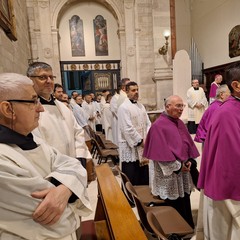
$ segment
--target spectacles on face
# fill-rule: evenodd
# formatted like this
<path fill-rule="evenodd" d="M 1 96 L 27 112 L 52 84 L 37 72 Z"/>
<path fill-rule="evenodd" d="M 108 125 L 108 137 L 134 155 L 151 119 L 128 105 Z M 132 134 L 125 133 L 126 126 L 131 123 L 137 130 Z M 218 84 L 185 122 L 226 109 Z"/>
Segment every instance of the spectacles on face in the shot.
<path fill-rule="evenodd" d="M 37 78 L 41 81 L 45 81 L 48 80 L 49 77 L 52 81 L 57 78 L 56 77 L 56 76 L 51 75 L 47 76 L 49 75 L 42 75 L 38 76 L 31 76 L 29 77 Z"/>
<path fill-rule="evenodd" d="M 184 104 L 177 104 L 176 103 L 175 108 L 179 109 L 183 109 L 187 106 Z"/>
<path fill-rule="evenodd" d="M 30 103 L 35 105 L 36 107 L 40 105 L 41 103 L 40 104 L 40 100 L 38 97 L 37 99 L 27 100 L 18 99 L 8 100 L 7 101 L 11 103 L 12 102 L 26 103 Z"/>

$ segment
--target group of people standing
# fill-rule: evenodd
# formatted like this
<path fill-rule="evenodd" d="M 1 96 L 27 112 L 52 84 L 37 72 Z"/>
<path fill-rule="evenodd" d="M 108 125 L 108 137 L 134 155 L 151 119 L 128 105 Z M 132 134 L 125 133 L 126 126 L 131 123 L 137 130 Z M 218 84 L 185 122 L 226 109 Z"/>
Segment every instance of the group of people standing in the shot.
<path fill-rule="evenodd" d="M 211 94 L 215 94 L 209 105 L 203 89 L 199 87 L 199 83 L 196 79 L 192 81 L 192 85 L 187 94 L 187 101 L 190 118 L 194 124 L 196 134 L 194 140 L 204 144 L 201 163 L 200 172 L 198 171 L 196 158 L 200 155 L 186 126 L 180 119 L 185 106 L 181 97 L 173 95 L 168 97 L 164 102 L 165 110 L 153 124 L 150 123 L 145 109 L 138 101 L 138 85 L 131 82 L 126 85 L 126 92 L 127 98 L 118 109 L 119 148 L 122 171 L 126 173 L 133 185 L 149 184 L 153 195 L 158 196 L 163 199 L 171 206 L 175 208 L 194 229 L 194 224 L 191 210 L 190 195 L 194 188 L 201 190 L 203 197 L 203 203 L 200 207 L 199 212 L 203 211 L 203 220 L 204 232 L 202 236 L 197 235 L 197 239 L 225 239 L 238 240 L 240 232 L 239 182 L 237 180 L 237 173 L 239 169 L 237 144 L 240 140 L 238 132 L 240 121 L 238 114 L 240 95 L 240 66 L 234 66 L 226 70 L 226 84 L 221 85 L 222 75 L 216 75 L 215 80 L 212 86 Z M 149 163 L 141 164 L 142 160 Z"/>
<path fill-rule="evenodd" d="M 118 100 L 123 99 L 122 103 L 118 106 L 116 115 L 117 121 L 119 153 L 121 170 L 126 174 L 133 185 L 150 185 L 153 194 L 165 200 L 171 206 L 175 208 L 192 227 L 194 226 L 191 210 L 190 198 L 190 194 L 197 182 L 193 182 L 191 174 L 195 168 L 196 171 L 196 165 L 192 164 L 199 155 L 198 151 L 194 144 L 192 139 L 180 117 L 184 108 L 183 100 L 178 96 L 169 96 L 165 102 L 165 112 L 161 114 L 159 118 L 152 124 L 149 119 L 146 109 L 139 101 L 139 88 L 137 83 L 129 80 L 124 86 L 124 95 L 118 96 Z"/>
<path fill-rule="evenodd" d="M 27 76 L 14 73 L 0 73 L 0 182 L 1 187 L 0 206 L 0 239 L 12 239 L 16 240 L 25 239 L 45 239 L 74 240 L 79 239 L 81 216 L 88 216 L 92 211 L 87 192 L 87 172 L 80 162 L 92 157 L 85 143 L 84 131 L 77 123 L 71 111 L 64 104 L 53 97 L 54 81 L 55 77 L 49 64 L 41 62 L 34 62 L 27 70 Z"/>
<path fill-rule="evenodd" d="M 165 110 L 155 122 L 151 123 L 145 108 L 139 101 L 139 88 L 137 83 L 125 78 L 121 80 L 121 89 L 109 101 L 108 97 L 101 99 L 111 113 L 112 138 L 119 147 L 120 165 L 122 170 L 129 178 L 133 185 L 149 185 L 153 194 L 165 200 L 168 204 L 176 209 L 189 224 L 194 228 L 191 210 L 190 195 L 194 188 L 202 189 L 203 195 L 203 205 L 204 233 L 205 239 L 219 240 L 224 239 L 237 240 L 240 234 L 239 184 L 238 179 L 239 165 L 238 161 L 240 156 L 238 150 L 240 118 L 238 112 L 240 108 L 240 66 L 234 66 L 226 71 L 226 85 L 217 86 L 215 99 L 205 112 L 206 103 L 205 99 L 200 100 L 202 93 L 198 81 L 193 80 L 191 89 L 187 92 L 189 108 L 194 115 L 195 109 L 202 112 L 203 117 L 193 122 L 198 125 L 195 140 L 204 143 L 200 172 L 197 171 L 196 160 L 199 153 L 187 128 L 180 118 L 185 106 L 181 97 L 174 95 L 167 97 L 164 103 Z M 53 95 L 55 77 L 49 64 L 41 62 L 37 62 L 30 65 L 27 71 L 27 76 L 13 73 L 6 73 L 0 74 L 0 182 L 2 194 L 0 196 L 0 239 L 40 239 L 74 240 L 79 239 L 80 218 L 91 213 L 91 208 L 87 192 L 87 174 L 84 167 L 86 159 L 92 158 L 85 143 L 84 130 L 74 112 L 83 115 L 83 111 L 79 111 L 86 103 L 86 110 L 92 102 L 92 97 L 86 98 L 84 103 L 77 93 L 71 101 L 58 101 L 56 95 L 61 94 L 61 89 L 55 89 L 55 99 Z M 90 113 L 86 118 L 86 122 L 89 126 L 93 117 Z M 71 110 L 67 106 L 72 100 Z M 191 98 L 197 92 L 196 96 Z"/>
<path fill-rule="evenodd" d="M 238 115 L 240 94 L 239 86 L 240 78 L 240 66 L 235 64 L 225 70 L 225 80 L 226 84 L 221 84 L 223 80 L 223 76 L 219 74 L 216 75 L 214 80 L 211 85 L 209 97 L 209 105 L 207 108 L 207 101 L 202 89 L 198 85 L 198 80 L 192 80 L 192 88 L 188 90 L 187 97 L 190 123 L 188 121 L 189 132 L 195 134 L 194 141 L 202 143 L 202 154 L 200 170 L 197 186 L 201 191 L 197 235 L 196 240 L 207 239 L 218 239 L 222 240 L 226 239 L 235 240 L 239 239 L 240 231 L 240 223 L 239 219 L 240 215 L 238 171 L 239 171 L 239 156 L 237 144 L 240 141 L 238 132 L 240 119 Z"/>
<path fill-rule="evenodd" d="M 239 169 L 239 153 L 237 143 L 240 141 L 238 132 L 240 121 L 238 112 L 240 105 L 239 101 L 240 97 L 239 91 L 240 75 L 240 65 L 234 65 L 225 70 L 225 78 L 226 84 L 218 86 L 222 80 L 222 75 L 217 75 L 212 85 L 216 92 L 215 99 L 205 112 L 199 124 L 195 138 L 195 141 L 203 143 L 203 147 L 200 171 L 198 183 L 198 187 L 202 190 L 203 199 L 201 199 L 202 205 L 200 212 L 203 208 L 203 218 L 197 220 L 203 221 L 203 233 L 204 239 L 226 239 L 235 240 L 239 239 L 240 231 L 240 224 L 239 220 L 240 214 L 238 173 Z M 218 85 L 216 89 L 216 81 Z"/>

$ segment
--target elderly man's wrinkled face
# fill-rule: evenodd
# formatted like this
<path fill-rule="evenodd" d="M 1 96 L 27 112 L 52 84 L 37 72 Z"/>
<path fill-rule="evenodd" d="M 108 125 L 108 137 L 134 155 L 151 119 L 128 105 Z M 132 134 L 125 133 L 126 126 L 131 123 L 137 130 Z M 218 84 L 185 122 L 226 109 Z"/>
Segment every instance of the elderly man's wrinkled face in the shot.
<path fill-rule="evenodd" d="M 227 90 L 221 93 L 221 97 L 222 101 L 226 101 L 231 94 L 229 89 L 227 89 Z"/>
<path fill-rule="evenodd" d="M 43 107 L 40 102 L 39 103 L 38 97 L 32 86 L 26 86 L 28 87 L 24 87 L 21 96 L 15 98 L 10 102 L 12 110 L 13 115 L 12 116 L 13 126 L 13 130 L 21 134 L 26 136 L 27 135 L 38 126 L 38 122 L 40 114 L 40 112 L 44 111 Z M 22 100 L 22 102 L 21 102 L 17 100 Z"/>
<path fill-rule="evenodd" d="M 133 85 L 128 87 L 130 88 L 127 90 L 127 95 L 130 100 L 132 100 L 137 101 L 139 96 L 138 91 L 138 85 Z"/>
<path fill-rule="evenodd" d="M 167 114 L 171 117 L 177 119 L 181 117 L 183 110 L 185 106 L 183 103 L 182 99 L 177 97 L 175 98 L 174 98 L 167 104 L 166 109 Z"/>

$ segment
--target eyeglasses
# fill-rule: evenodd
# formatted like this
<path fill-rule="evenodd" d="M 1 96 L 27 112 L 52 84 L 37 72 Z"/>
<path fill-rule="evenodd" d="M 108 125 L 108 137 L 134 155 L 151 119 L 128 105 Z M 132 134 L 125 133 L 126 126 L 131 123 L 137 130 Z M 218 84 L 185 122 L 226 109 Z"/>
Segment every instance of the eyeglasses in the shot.
<path fill-rule="evenodd" d="M 37 99 L 29 100 L 16 99 L 12 100 L 6 100 L 11 103 L 12 102 L 27 103 L 31 103 L 35 105 L 35 106 L 39 106 L 40 104 L 40 100 L 38 97 Z"/>
<path fill-rule="evenodd" d="M 55 77 L 57 76 L 48 75 L 50 76 L 46 75 L 41 75 L 39 76 L 30 76 L 28 77 L 32 78 L 30 77 L 37 78 L 41 81 L 45 81 L 48 80 L 49 77 L 52 81 L 57 78 Z"/>
<path fill-rule="evenodd" d="M 187 106 L 184 104 L 177 104 L 174 106 L 178 109 L 183 109 Z"/>

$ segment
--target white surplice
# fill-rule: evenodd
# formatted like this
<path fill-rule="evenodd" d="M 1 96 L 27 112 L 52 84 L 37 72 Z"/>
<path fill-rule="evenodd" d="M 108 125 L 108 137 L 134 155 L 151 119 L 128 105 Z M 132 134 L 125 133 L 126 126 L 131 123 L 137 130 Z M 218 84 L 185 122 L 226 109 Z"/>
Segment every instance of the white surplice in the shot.
<path fill-rule="evenodd" d="M 119 97 L 117 101 L 117 105 L 118 107 L 124 102 L 127 97 L 126 91 L 125 93 L 123 90 L 120 90 L 119 95 Z"/>
<path fill-rule="evenodd" d="M 85 101 L 83 101 L 82 106 L 86 113 L 87 114 L 88 124 L 95 132 L 96 130 L 96 121 L 95 123 L 96 115 L 96 110 L 94 104 L 92 102 L 88 103 Z M 89 120 L 89 118 L 94 118 L 93 120 Z"/>
<path fill-rule="evenodd" d="M 33 135 L 42 138 L 50 145 L 56 148 L 63 154 L 73 157 L 80 157 L 90 159 L 92 158 L 90 153 L 85 142 L 84 131 L 82 127 L 78 124 L 71 110 L 65 106 L 61 101 L 55 100 L 55 105 L 51 105 L 43 104 L 44 112 L 41 112 L 39 122 L 39 126 L 33 131 Z"/>
<path fill-rule="evenodd" d="M 200 121 L 204 112 L 208 105 L 208 100 L 207 102 L 206 96 L 204 92 L 203 88 L 199 87 L 199 90 L 194 90 L 194 89 L 192 86 L 187 92 L 188 113 L 188 121 L 193 121 L 196 123 L 194 124 L 199 124 Z M 201 108 L 196 108 L 195 105 L 200 103 L 204 106 Z"/>
<path fill-rule="evenodd" d="M 80 225 L 80 216 L 88 216 L 91 212 L 91 206 L 86 192 L 87 180 L 87 175 L 86 171 L 81 165 L 78 160 L 62 154 L 57 150 L 41 141 L 38 142 L 38 147 L 31 150 L 23 150 L 15 145 L 0 144 L 0 187 L 1 191 L 0 198 L 0 240 L 18 240 L 22 239 L 33 240 L 76 240 L 76 230 Z M 68 203 L 59 221 L 51 226 L 42 225 L 36 222 L 32 219 L 32 215 L 35 210 L 41 201 L 41 199 L 31 197 L 31 192 L 40 191 L 48 188 L 55 187 L 50 181 L 51 176 L 70 189 L 79 199 L 72 203 Z"/>
<path fill-rule="evenodd" d="M 113 143 L 117 145 L 118 145 L 118 122 L 117 113 L 118 107 L 117 103 L 119 96 L 119 94 L 117 93 L 115 93 L 110 102 L 110 109 L 112 113 L 112 120 L 111 124 L 112 128 L 112 133 Z"/>
<path fill-rule="evenodd" d="M 138 102 L 134 104 L 127 98 L 120 106 L 118 110 L 118 121 L 119 133 L 118 131 L 119 148 L 120 162 L 134 162 L 139 159 L 138 153 L 136 147 L 141 140 L 145 140 L 148 131 L 151 125 L 150 121 L 145 108 L 142 104 Z"/>
<path fill-rule="evenodd" d="M 102 124 L 101 115 L 101 109 L 100 102 L 94 101 L 92 101 L 92 103 L 95 109 L 96 114 L 95 123 L 96 125 L 101 124 Z"/>
<path fill-rule="evenodd" d="M 113 142 L 112 125 L 113 114 L 112 113 L 110 109 L 110 104 L 108 103 L 106 103 L 103 105 L 102 114 L 104 121 L 103 126 L 104 124 L 105 136 L 106 140 L 109 140 Z"/>

